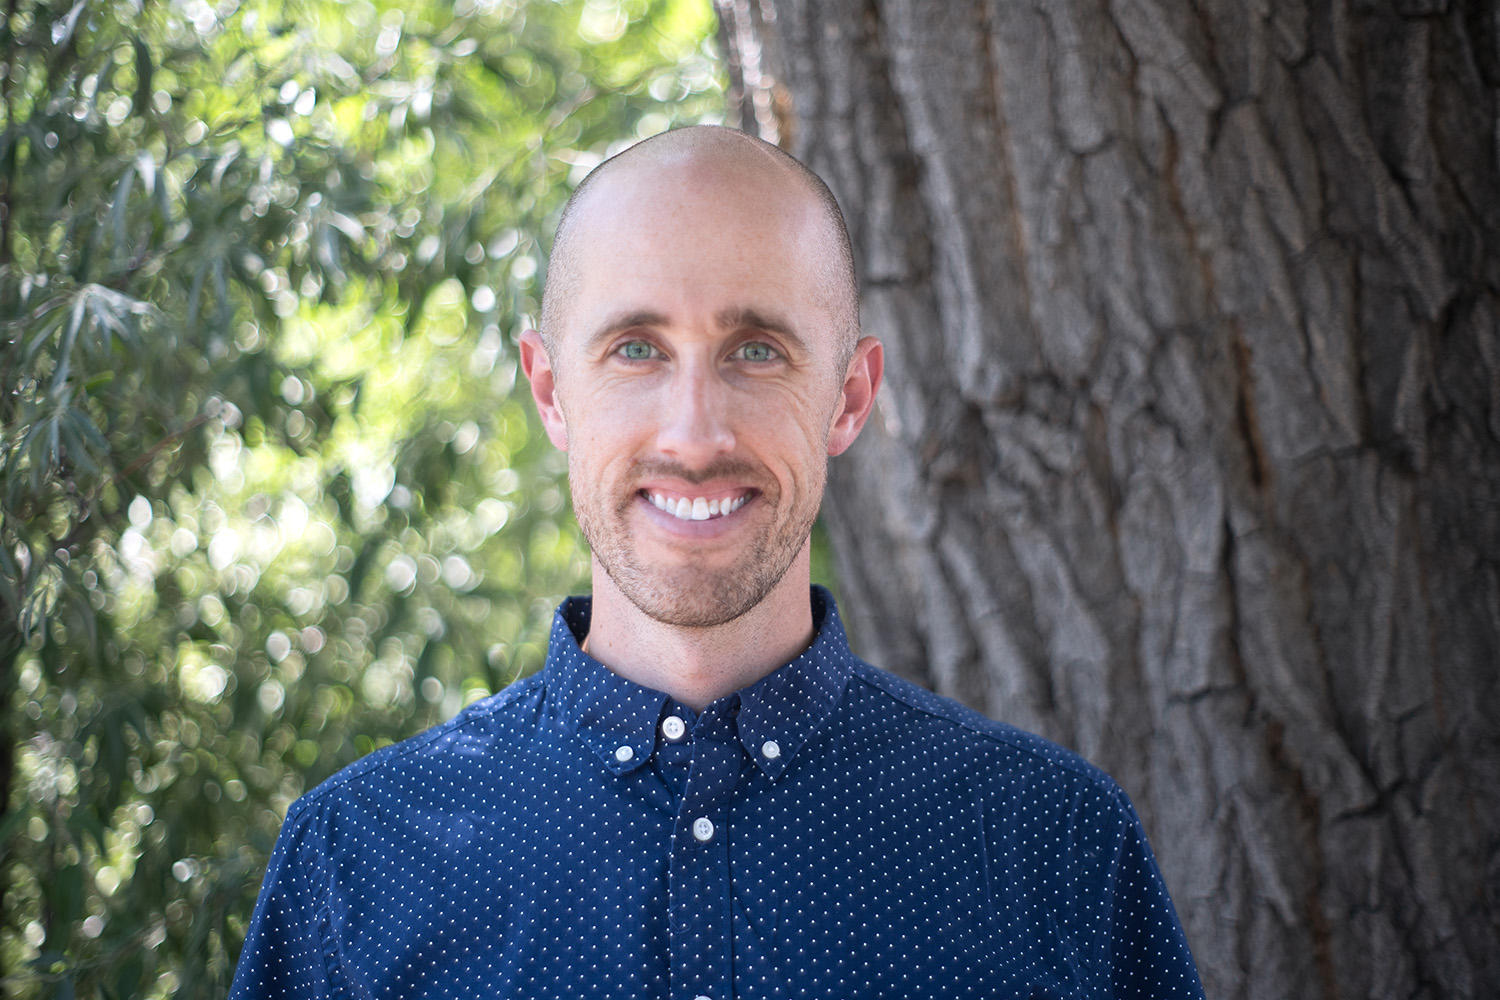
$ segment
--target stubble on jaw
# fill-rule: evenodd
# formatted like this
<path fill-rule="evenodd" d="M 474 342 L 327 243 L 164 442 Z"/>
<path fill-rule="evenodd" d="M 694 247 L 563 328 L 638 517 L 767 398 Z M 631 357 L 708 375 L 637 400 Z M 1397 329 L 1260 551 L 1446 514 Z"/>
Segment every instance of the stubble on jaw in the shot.
<path fill-rule="evenodd" d="M 613 526 L 599 524 L 597 512 L 604 504 L 578 503 L 576 473 L 570 461 L 569 475 L 575 516 L 596 560 L 626 599 L 646 616 L 663 624 L 680 628 L 711 628 L 730 623 L 759 605 L 782 580 L 810 536 L 818 505 L 814 503 L 809 511 L 789 511 L 784 525 L 774 519 L 782 496 L 778 484 L 747 463 L 730 460 L 696 472 L 668 463 L 636 462 L 626 481 L 638 482 L 650 475 L 669 476 L 693 483 L 718 478 L 732 478 L 751 484 L 758 492 L 753 503 L 766 505 L 770 519 L 745 543 L 738 559 L 725 569 L 710 570 L 688 563 L 668 568 L 646 566 L 635 549 L 629 526 L 630 512 L 641 500 L 634 490 L 608 509 Z M 821 498 L 821 487 L 813 493 Z"/>

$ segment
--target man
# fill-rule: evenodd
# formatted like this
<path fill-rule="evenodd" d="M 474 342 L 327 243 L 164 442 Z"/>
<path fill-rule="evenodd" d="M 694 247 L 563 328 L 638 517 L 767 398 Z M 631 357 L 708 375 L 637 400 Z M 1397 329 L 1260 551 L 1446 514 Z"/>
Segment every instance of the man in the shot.
<path fill-rule="evenodd" d="M 810 587 L 808 536 L 822 496 L 827 458 L 849 448 L 870 413 L 883 371 L 880 344 L 859 334 L 851 254 L 839 210 L 820 180 L 780 150 L 730 130 L 696 127 L 649 139 L 599 167 L 573 197 L 555 240 L 540 332 L 523 336 L 521 360 L 548 436 L 567 453 L 574 509 L 593 550 L 593 598 L 570 598 L 557 612 L 545 669 L 425 734 L 367 757 L 305 796 L 290 810 L 266 876 L 234 984 L 233 997 L 602 997 L 641 998 L 1200 997 L 1202 988 L 1131 805 L 1109 779 L 1074 755 L 893 678 L 852 657 L 829 594 Z"/>

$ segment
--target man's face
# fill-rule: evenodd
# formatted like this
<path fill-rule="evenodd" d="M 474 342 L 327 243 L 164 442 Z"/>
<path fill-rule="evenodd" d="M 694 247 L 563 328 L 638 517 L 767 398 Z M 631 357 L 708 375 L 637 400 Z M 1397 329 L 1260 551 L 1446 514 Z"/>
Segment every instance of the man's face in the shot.
<path fill-rule="evenodd" d="M 567 451 L 574 510 L 599 566 L 633 604 L 655 620 L 681 626 L 711 626 L 732 620 L 762 601 L 806 545 L 821 499 L 828 455 L 847 448 L 864 417 L 847 428 L 844 372 L 838 368 L 843 331 L 826 286 L 827 231 L 816 202 L 790 181 L 742 176 L 697 164 L 611 177 L 580 206 L 571 287 L 549 362 L 534 336 L 523 348 L 523 358 L 552 440 Z M 538 376 L 556 379 L 548 394 Z"/>

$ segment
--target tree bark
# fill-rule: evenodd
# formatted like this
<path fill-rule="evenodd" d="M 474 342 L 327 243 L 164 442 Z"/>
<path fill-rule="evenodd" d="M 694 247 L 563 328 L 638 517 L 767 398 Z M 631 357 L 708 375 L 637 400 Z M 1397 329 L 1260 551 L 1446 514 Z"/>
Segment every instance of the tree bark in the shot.
<path fill-rule="evenodd" d="M 884 340 L 889 368 L 877 415 L 852 453 L 834 464 L 824 511 L 854 634 L 867 659 L 1074 748 L 1114 772 L 1141 808 L 1211 997 L 1483 997 L 1500 995 L 1500 133 L 1500 15 L 1491 0 L 1274 0 L 720 0 L 728 40 L 752 38 L 781 143 L 827 179 L 848 214 L 861 278 L 864 331 Z"/>

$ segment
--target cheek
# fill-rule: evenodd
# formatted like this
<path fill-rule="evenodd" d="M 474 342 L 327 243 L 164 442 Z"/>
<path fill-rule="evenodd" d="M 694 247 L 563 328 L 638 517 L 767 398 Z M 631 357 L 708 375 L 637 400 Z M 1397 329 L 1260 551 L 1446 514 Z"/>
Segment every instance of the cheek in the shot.
<path fill-rule="evenodd" d="M 832 403 L 821 395 L 814 398 L 799 398 L 786 406 L 786 421 L 795 426 L 799 440 L 811 451 L 823 455 L 826 459 L 826 448 L 834 410 Z"/>
<path fill-rule="evenodd" d="M 567 397 L 563 409 L 568 433 L 572 448 L 582 447 L 593 452 L 620 452 L 649 429 L 644 425 L 652 408 L 645 404 L 640 394 L 595 391 Z"/>
<path fill-rule="evenodd" d="M 762 408 L 762 418 L 754 420 L 752 432 L 740 439 L 746 443 L 753 442 L 753 446 L 773 468 L 800 487 L 820 482 L 825 475 L 827 459 L 828 423 L 821 410 L 793 401 L 782 401 L 779 406 Z"/>

